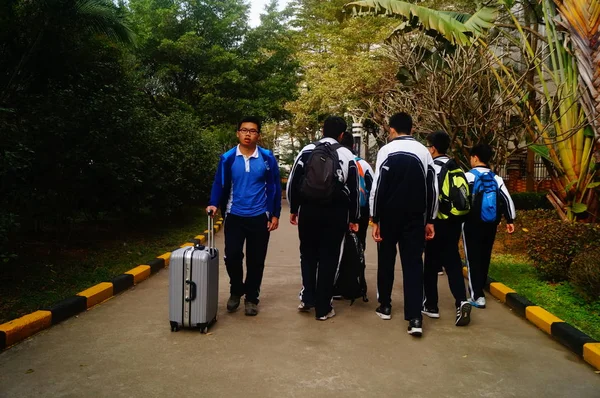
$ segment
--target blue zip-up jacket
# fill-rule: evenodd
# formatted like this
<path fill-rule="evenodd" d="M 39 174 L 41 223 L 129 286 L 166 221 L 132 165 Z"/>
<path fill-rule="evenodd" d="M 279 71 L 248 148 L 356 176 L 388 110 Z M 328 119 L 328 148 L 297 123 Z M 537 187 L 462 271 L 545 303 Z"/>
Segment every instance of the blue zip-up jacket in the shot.
<path fill-rule="evenodd" d="M 221 208 L 222 213 L 227 212 L 227 206 L 231 195 L 232 183 L 232 166 L 236 158 L 237 146 L 222 154 L 215 174 L 215 178 L 213 183 L 209 205 Z M 265 185 L 266 201 L 268 217 L 276 216 L 279 219 L 281 210 L 281 191 L 279 167 L 276 159 L 272 152 L 257 145 L 258 155 L 265 163 L 266 168 Z"/>

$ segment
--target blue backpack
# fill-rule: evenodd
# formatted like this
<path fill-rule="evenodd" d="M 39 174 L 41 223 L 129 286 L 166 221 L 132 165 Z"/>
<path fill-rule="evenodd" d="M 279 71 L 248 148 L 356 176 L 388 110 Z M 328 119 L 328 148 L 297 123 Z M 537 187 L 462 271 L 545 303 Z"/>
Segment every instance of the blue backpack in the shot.
<path fill-rule="evenodd" d="M 473 195 L 473 208 L 476 209 L 480 208 L 480 215 L 481 221 L 489 223 L 496 222 L 498 214 L 497 201 L 498 184 L 495 178 L 495 174 L 491 171 L 483 173 L 475 169 L 469 170 L 475 177 L 472 195 Z"/>

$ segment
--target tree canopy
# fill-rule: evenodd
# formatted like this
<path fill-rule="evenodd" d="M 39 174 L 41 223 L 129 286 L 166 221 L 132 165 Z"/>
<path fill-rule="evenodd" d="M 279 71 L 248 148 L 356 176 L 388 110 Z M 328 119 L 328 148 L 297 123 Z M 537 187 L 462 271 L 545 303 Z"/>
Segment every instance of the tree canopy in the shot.
<path fill-rule="evenodd" d="M 218 155 L 235 139 L 235 123 L 244 115 L 257 115 L 267 121 L 287 120 L 290 116 L 283 104 L 295 97 L 298 78 L 298 65 L 291 42 L 294 33 L 290 26 L 288 13 L 278 11 L 275 1 L 264 11 L 261 25 L 255 28 L 248 26 L 248 2 L 240 0 L 131 0 L 114 3 L 110 0 L 6 0 L 0 6 L 0 200 L 0 253 L 7 254 L 7 239 L 28 231 L 49 228 L 66 229 L 77 220 L 111 216 L 128 217 L 146 211 L 168 213 L 185 204 L 206 202 Z"/>

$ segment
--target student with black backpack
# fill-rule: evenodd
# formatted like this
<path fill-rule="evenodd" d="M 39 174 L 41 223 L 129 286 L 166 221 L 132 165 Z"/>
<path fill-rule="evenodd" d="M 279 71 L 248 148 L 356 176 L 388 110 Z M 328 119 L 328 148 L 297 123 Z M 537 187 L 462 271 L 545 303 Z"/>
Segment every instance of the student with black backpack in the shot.
<path fill-rule="evenodd" d="M 489 162 L 493 155 L 493 149 L 487 144 L 481 143 L 474 146 L 470 152 L 470 161 L 472 168 L 466 175 L 470 187 L 471 197 L 471 210 L 464 224 L 464 239 L 469 278 L 469 285 L 471 296 L 471 304 L 478 308 L 486 308 L 486 302 L 483 289 L 487 280 L 492 251 L 497 229 L 503 214 L 506 220 L 508 233 L 511 234 L 515 231 L 513 222 L 516 216 L 514 204 L 502 178 L 494 174 L 489 167 Z"/>
<path fill-rule="evenodd" d="M 357 167 L 352 152 L 338 144 L 348 126 L 342 117 L 330 116 L 324 122 L 322 139 L 303 148 L 296 159 L 288 180 L 287 195 L 290 206 L 290 223 L 298 226 L 300 242 L 302 281 L 303 286 L 300 295 L 299 311 L 306 312 L 314 307 L 317 320 L 326 320 L 336 315 L 332 305 L 333 287 L 343 248 L 345 234 L 348 229 L 358 231 L 358 220 L 360 215 Z"/>
<path fill-rule="evenodd" d="M 433 158 L 435 171 L 438 181 L 439 202 L 437 218 L 433 221 L 435 230 L 435 237 L 426 243 L 424 266 L 424 300 L 422 313 L 431 318 L 439 318 L 438 295 L 438 270 L 443 264 L 446 270 L 449 286 L 455 300 L 456 315 L 455 326 L 467 326 L 470 322 L 471 305 L 467 300 L 461 260 L 459 252 L 459 241 L 462 229 L 462 224 L 470 209 L 469 196 L 469 187 L 465 174 L 455 161 L 449 158 L 446 153 L 450 145 L 450 137 L 445 131 L 436 131 L 427 135 L 428 149 Z"/>

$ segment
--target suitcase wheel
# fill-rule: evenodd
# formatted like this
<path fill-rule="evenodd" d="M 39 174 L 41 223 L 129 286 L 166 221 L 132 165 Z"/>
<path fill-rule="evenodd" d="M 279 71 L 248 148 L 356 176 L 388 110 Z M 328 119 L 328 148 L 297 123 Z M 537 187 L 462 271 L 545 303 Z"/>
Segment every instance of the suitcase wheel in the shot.
<path fill-rule="evenodd" d="M 171 330 L 171 332 L 178 332 L 180 328 L 179 327 L 178 323 L 176 322 L 170 322 Z"/>

